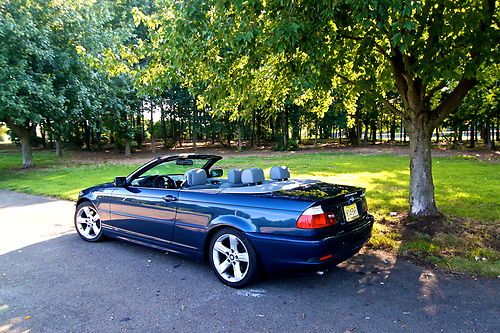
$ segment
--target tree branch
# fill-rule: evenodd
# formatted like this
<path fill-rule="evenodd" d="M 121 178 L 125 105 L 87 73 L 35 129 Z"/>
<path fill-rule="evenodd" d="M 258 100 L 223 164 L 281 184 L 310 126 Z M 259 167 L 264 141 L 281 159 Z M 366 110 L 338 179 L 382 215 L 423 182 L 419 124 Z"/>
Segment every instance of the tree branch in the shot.
<path fill-rule="evenodd" d="M 404 112 L 399 109 L 388 100 L 384 97 L 382 97 L 383 104 L 394 113 L 405 119 L 407 118 Z"/>
<path fill-rule="evenodd" d="M 392 73 L 393 73 L 396 87 L 402 99 L 405 109 L 408 109 L 409 105 L 408 104 L 408 84 L 406 78 L 403 77 L 404 67 L 401 51 L 400 53 L 399 50 L 395 50 L 394 56 L 390 57 L 390 61 Z"/>
<path fill-rule="evenodd" d="M 478 82 L 478 80 L 474 78 L 462 78 L 458 84 L 452 92 L 445 98 L 441 102 L 432 112 L 434 120 L 434 125 L 436 126 L 453 112 L 455 111 L 461 102 L 467 94 Z"/>
<path fill-rule="evenodd" d="M 440 90 L 446 86 L 446 80 L 443 79 L 435 86 L 428 91 L 425 98 L 425 101 L 424 101 L 426 104 L 430 102 L 431 99 L 438 90 Z"/>
<path fill-rule="evenodd" d="M 376 96 L 381 98 L 384 104 L 385 105 L 393 112 L 406 120 L 406 116 L 403 111 L 400 110 L 387 99 L 379 94 L 374 90 L 373 89 L 369 89 L 366 91 Z M 345 76 L 341 74 L 336 74 L 347 83 L 352 85 L 356 85 L 356 83 Z"/>

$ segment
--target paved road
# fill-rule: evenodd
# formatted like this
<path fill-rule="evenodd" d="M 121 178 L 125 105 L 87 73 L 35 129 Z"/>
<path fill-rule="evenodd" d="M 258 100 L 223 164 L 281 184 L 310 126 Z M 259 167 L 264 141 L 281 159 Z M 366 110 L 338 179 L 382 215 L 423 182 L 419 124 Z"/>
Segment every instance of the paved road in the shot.
<path fill-rule="evenodd" d="M 73 203 L 5 191 L 0 191 L 0 332 L 125 332 L 421 332 L 497 332 L 500 327 L 500 287 L 499 280 L 456 277 L 424 269 L 407 262 L 371 252 L 359 254 L 348 262 L 321 275 L 312 273 L 269 277 L 247 289 L 236 290 L 223 286 L 214 276 L 207 265 L 160 251 L 118 241 L 110 240 L 96 244 L 84 243 L 72 230 Z"/>

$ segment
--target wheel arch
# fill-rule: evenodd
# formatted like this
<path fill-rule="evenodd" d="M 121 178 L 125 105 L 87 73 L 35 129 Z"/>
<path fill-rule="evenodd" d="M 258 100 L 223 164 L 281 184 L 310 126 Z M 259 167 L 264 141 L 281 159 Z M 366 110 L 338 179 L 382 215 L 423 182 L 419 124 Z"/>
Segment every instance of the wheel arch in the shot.
<path fill-rule="evenodd" d="M 82 197 L 81 199 L 80 197 L 76 203 L 76 206 L 78 206 L 84 202 L 88 202 L 94 205 L 92 201 L 93 200 L 88 199 L 90 198 Z"/>
<path fill-rule="evenodd" d="M 208 231 L 204 241 L 203 250 L 204 259 L 208 259 L 208 250 L 211 240 L 215 234 L 220 230 L 224 228 L 231 228 L 243 233 L 249 232 L 253 232 L 257 231 L 257 227 L 249 220 L 236 216 L 230 215 L 232 216 L 222 216 L 218 217 L 210 222 Z"/>

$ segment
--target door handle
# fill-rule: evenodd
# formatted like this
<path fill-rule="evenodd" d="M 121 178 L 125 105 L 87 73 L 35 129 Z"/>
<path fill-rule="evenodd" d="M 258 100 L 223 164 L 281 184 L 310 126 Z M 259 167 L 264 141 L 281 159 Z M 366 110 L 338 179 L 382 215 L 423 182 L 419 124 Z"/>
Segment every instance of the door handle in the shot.
<path fill-rule="evenodd" d="M 178 200 L 177 197 L 176 197 L 172 195 L 168 195 L 164 197 L 163 196 L 164 201 L 169 202 L 177 201 Z"/>

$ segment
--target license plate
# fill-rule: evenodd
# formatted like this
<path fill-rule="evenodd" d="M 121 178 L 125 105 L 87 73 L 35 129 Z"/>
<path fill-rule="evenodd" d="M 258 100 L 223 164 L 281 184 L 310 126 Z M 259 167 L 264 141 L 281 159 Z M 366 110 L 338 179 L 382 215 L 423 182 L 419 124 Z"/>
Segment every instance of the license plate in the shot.
<path fill-rule="evenodd" d="M 350 222 L 360 217 L 357 209 L 357 205 L 356 204 L 352 204 L 344 207 L 344 211 L 347 223 L 348 222 Z"/>

